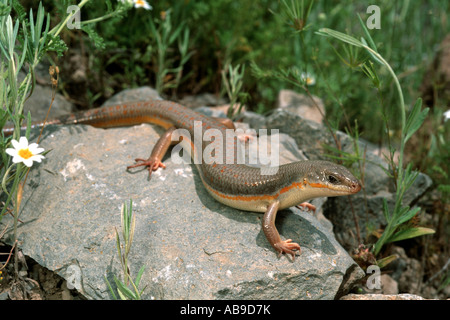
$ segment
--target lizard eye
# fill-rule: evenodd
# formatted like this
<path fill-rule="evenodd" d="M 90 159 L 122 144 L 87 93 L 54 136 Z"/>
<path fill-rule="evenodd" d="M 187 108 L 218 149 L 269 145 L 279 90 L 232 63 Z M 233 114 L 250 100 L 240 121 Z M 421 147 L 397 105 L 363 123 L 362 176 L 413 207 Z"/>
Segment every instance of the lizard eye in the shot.
<path fill-rule="evenodd" d="M 334 184 L 338 183 L 338 179 L 334 176 L 332 175 L 328 175 L 327 178 L 328 182 L 329 182 L 333 184 Z"/>

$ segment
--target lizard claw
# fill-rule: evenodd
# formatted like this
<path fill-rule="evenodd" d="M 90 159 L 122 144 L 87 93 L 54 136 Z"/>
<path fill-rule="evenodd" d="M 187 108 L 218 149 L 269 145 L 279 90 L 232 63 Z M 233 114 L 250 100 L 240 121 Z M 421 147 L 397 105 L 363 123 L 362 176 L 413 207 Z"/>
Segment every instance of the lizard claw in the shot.
<path fill-rule="evenodd" d="M 254 140 L 254 136 L 250 134 L 241 134 L 243 135 L 238 135 L 238 139 L 242 142 L 247 142 L 253 140 Z"/>
<path fill-rule="evenodd" d="M 316 207 L 313 205 L 307 202 L 304 202 L 296 206 L 298 209 L 309 210 L 313 212 L 314 214 L 316 210 Z"/>
<path fill-rule="evenodd" d="M 152 171 L 156 171 L 160 167 L 165 169 L 167 167 L 158 159 L 150 157 L 149 159 L 136 158 L 135 160 L 136 164 L 128 166 L 127 165 L 127 169 L 133 168 L 141 166 L 146 166 L 149 171 L 149 180 L 151 177 Z"/>
<path fill-rule="evenodd" d="M 275 248 L 279 253 L 278 257 L 279 255 L 280 257 L 282 253 L 290 254 L 292 257 L 293 261 L 295 261 L 295 256 L 296 254 L 295 249 L 299 254 L 301 253 L 301 249 L 299 244 L 292 242 L 292 240 L 290 239 L 286 239 L 288 240 L 277 242 L 274 246 Z"/>

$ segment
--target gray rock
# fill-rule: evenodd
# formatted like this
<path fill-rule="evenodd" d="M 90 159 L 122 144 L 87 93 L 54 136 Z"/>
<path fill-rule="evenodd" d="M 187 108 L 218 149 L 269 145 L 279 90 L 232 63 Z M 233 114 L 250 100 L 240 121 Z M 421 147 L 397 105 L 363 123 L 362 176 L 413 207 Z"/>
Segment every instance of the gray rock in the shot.
<path fill-rule="evenodd" d="M 312 95 L 313 102 L 309 96 L 301 94 L 291 90 L 280 90 L 278 97 L 278 108 L 285 108 L 287 111 L 300 116 L 305 119 L 313 121 L 320 124 L 323 122 L 323 118 L 325 114 L 325 108 L 322 100 L 318 97 Z"/>
<path fill-rule="evenodd" d="M 27 115 L 29 110 L 31 113 L 32 119 L 36 121 L 40 121 L 44 120 L 47 114 L 50 104 L 51 107 L 48 119 L 56 118 L 70 113 L 74 111 L 74 107 L 72 103 L 68 102 L 61 94 L 57 93 L 52 104 L 51 99 L 53 93 L 51 87 L 45 86 L 36 85 L 33 94 L 33 99 L 27 100 L 24 106 L 24 114 Z"/>
<path fill-rule="evenodd" d="M 204 106 L 216 106 L 225 105 L 228 101 L 224 98 L 223 98 L 216 94 L 208 93 L 202 93 L 204 94 L 192 95 L 184 96 L 179 102 L 183 105 L 189 108 L 196 108 Z"/>
<path fill-rule="evenodd" d="M 257 130 L 266 128 L 266 118 L 262 115 L 254 112 L 248 111 L 246 111 L 241 114 L 239 118 L 244 122 L 249 124 L 251 128 L 253 128 Z"/>
<path fill-rule="evenodd" d="M 5 300 L 9 300 L 9 295 L 7 291 L 4 291 L 0 293 L 0 301 Z"/>
<path fill-rule="evenodd" d="M 380 276 L 382 291 L 385 294 L 398 294 L 399 292 L 398 287 L 398 283 L 388 275 L 387 274 L 383 274 Z"/>
<path fill-rule="evenodd" d="M 19 246 L 24 253 L 46 268 L 54 271 L 67 280 L 69 288 L 74 287 L 89 299 L 111 299 L 104 279 L 120 274 L 115 237 L 115 228 L 120 229 L 120 206 L 132 198 L 137 221 L 133 245 L 129 257 L 131 273 L 135 276 L 142 265 L 146 267 L 140 284 L 147 287 L 142 298 L 149 299 L 334 299 L 346 293 L 355 281 L 365 275 L 327 229 L 312 214 L 293 208 L 279 212 L 277 219 L 277 226 L 283 238 L 291 238 L 302 246 L 302 254 L 292 263 L 287 256 L 277 257 L 261 230 L 261 214 L 236 210 L 218 203 L 207 194 L 193 165 L 173 163 L 170 157 L 165 158 L 167 169 L 154 172 L 149 183 L 147 170 L 125 171 L 126 165 L 132 164 L 135 157 L 147 157 L 162 131 L 146 124 L 134 127 L 103 130 L 85 126 L 47 127 L 40 145 L 50 152 L 44 161 L 31 170 L 23 195 L 19 230 Z M 11 223 L 11 218 L 5 215 L 1 224 Z M 11 243 L 11 229 L 5 237 L 6 242 Z"/>
<path fill-rule="evenodd" d="M 143 87 L 128 89 L 124 90 L 116 94 L 105 102 L 102 106 L 118 104 L 135 101 L 143 101 L 152 99 L 161 100 L 161 98 L 156 90 L 148 86 Z"/>
<path fill-rule="evenodd" d="M 216 109 L 203 106 L 201 107 L 195 108 L 195 112 L 196 111 L 205 115 L 209 117 L 223 118 L 227 118 L 226 114 L 221 110 L 218 110 Z"/>
<path fill-rule="evenodd" d="M 392 246 L 391 250 L 391 254 L 395 254 L 399 257 L 386 267 L 390 270 L 393 279 L 398 282 L 398 288 L 399 292 L 406 292 L 416 294 L 420 292 L 420 287 L 422 283 L 422 279 L 423 271 L 422 265 L 419 260 L 413 258 L 409 258 L 402 247 Z"/>

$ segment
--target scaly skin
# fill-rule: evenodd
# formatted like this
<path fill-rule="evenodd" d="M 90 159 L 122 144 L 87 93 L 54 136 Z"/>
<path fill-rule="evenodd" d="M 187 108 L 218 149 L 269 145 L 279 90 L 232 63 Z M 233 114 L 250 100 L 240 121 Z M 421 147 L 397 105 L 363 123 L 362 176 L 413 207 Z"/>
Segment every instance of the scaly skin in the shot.
<path fill-rule="evenodd" d="M 275 226 L 276 213 L 282 209 L 297 205 L 314 209 L 313 205 L 303 203 L 313 198 L 349 195 L 357 193 L 362 188 L 359 182 L 345 167 L 326 161 L 302 161 L 281 165 L 276 173 L 272 175 L 263 175 L 260 169 L 242 164 L 237 164 L 236 157 L 231 159 L 223 157 L 218 157 L 215 162 L 209 163 L 202 161 L 197 166 L 202 182 L 212 197 L 224 204 L 242 210 L 260 212 L 265 212 L 263 219 L 263 230 L 269 242 L 279 254 L 286 253 L 291 255 L 294 261 L 296 251 L 300 253 L 300 246 L 290 240 L 282 240 Z M 166 133 L 159 139 L 148 159 L 136 158 L 136 164 L 127 167 L 147 166 L 150 173 L 165 165 L 161 161 L 173 141 L 171 139 L 176 129 L 186 129 L 190 137 L 194 137 L 195 126 L 194 121 L 201 121 L 201 131 L 202 137 L 206 130 L 214 129 L 225 137 L 227 129 L 233 127 L 228 123 L 211 118 L 172 102 L 160 100 L 151 100 L 104 107 L 75 114 L 46 122 L 53 124 L 87 124 L 97 127 L 106 128 L 139 124 L 144 122 L 157 124 L 167 129 Z M 185 135 L 181 140 L 184 149 L 189 151 L 194 159 L 200 159 L 204 150 L 211 142 L 203 142 L 199 145 L 195 145 L 193 140 Z M 8 134 L 12 133 L 12 128 L 6 128 L 3 133 Z M 43 123 L 36 123 L 32 125 L 39 128 Z M 236 139 L 232 139 L 234 144 L 231 148 L 236 148 Z"/>

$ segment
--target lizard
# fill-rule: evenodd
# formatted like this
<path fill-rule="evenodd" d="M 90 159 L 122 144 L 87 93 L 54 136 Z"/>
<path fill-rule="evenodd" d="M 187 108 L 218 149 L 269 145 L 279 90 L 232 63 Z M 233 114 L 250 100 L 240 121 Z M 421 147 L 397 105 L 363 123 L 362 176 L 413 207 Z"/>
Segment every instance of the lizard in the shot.
<path fill-rule="evenodd" d="M 203 161 L 195 161 L 202 183 L 210 195 L 221 203 L 240 210 L 264 213 L 262 220 L 262 229 L 268 241 L 278 254 L 290 254 L 294 262 L 296 254 L 301 252 L 301 246 L 290 239 L 282 240 L 275 224 L 276 215 L 279 210 L 299 205 L 314 210 L 314 206 L 305 201 L 315 198 L 351 195 L 360 191 L 362 185 L 346 167 L 328 161 L 318 160 L 306 160 L 280 165 L 276 173 L 269 175 L 263 174 L 259 168 L 237 163 L 235 157 L 232 162 L 226 161 L 214 161 L 210 163 Z M 149 100 L 102 107 L 80 112 L 48 121 L 45 124 L 86 124 L 101 128 L 128 126 L 144 123 L 153 123 L 166 129 L 165 133 L 161 135 L 151 152 L 149 158 L 136 158 L 134 165 L 129 165 L 127 169 L 143 166 L 148 168 L 150 178 L 152 172 L 165 167 L 162 161 L 170 146 L 178 141 L 172 138 L 178 129 L 185 129 L 193 136 L 195 121 L 199 121 L 203 132 L 209 129 L 214 129 L 225 135 L 228 128 L 233 130 L 234 126 L 230 119 L 222 120 L 204 115 L 174 102 L 163 100 Z M 203 141 L 199 147 L 185 135 L 178 140 L 192 157 L 202 153 L 209 142 Z M 14 127 L 6 127 L 2 130 L 6 136 L 12 134 Z M 31 127 L 43 127 L 44 122 L 34 122 Z M 236 145 L 236 138 L 232 141 Z"/>

